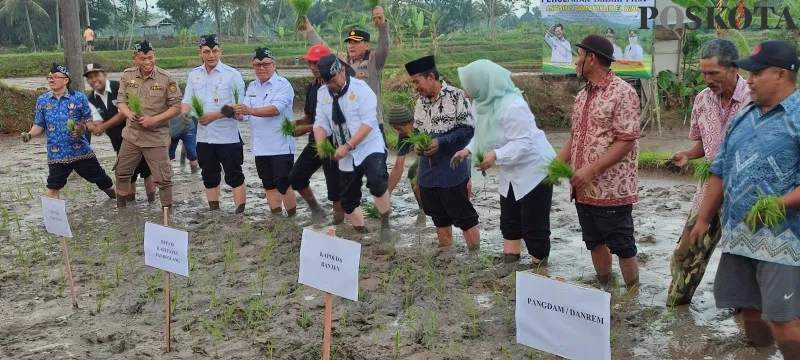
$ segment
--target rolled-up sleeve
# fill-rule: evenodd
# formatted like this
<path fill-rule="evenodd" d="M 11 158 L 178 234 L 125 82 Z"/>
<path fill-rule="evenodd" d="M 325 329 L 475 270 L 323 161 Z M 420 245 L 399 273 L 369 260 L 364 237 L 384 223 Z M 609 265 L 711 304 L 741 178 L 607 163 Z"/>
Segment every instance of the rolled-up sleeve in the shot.
<path fill-rule="evenodd" d="M 622 141 L 631 141 L 640 138 L 640 104 L 638 96 L 634 90 L 631 88 L 626 91 L 622 91 L 616 100 L 616 106 L 613 115 L 612 124 L 615 140 Z"/>
<path fill-rule="evenodd" d="M 293 104 L 294 96 L 294 91 L 290 83 L 286 81 L 279 86 L 276 90 L 276 95 L 272 101 L 271 105 L 275 106 L 280 113 L 284 113 L 291 112 Z"/>

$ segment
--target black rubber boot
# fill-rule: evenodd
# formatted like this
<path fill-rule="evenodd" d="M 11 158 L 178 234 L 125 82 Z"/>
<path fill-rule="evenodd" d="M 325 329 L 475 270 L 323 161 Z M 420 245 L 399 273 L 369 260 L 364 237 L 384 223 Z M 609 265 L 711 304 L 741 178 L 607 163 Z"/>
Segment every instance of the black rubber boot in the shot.
<path fill-rule="evenodd" d="M 116 195 L 115 189 L 113 187 L 108 189 L 103 190 L 107 195 L 110 199 L 116 199 L 117 196 Z"/>
<path fill-rule="evenodd" d="M 212 211 L 219 210 L 219 201 L 210 201 L 208 202 L 209 206 L 209 210 Z"/>

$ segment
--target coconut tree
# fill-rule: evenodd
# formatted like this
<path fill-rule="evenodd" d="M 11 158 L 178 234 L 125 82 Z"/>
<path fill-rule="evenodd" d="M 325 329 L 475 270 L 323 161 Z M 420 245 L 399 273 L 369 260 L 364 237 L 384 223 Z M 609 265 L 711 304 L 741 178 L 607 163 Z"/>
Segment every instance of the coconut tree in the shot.
<path fill-rule="evenodd" d="M 28 26 L 30 40 L 33 50 L 36 51 L 35 37 L 33 31 L 31 19 L 31 13 L 49 18 L 49 16 L 40 3 L 35 0 L 3 0 L 0 4 L 0 15 L 6 18 L 10 25 L 12 25 L 16 22 L 22 20 L 23 16 Z"/>

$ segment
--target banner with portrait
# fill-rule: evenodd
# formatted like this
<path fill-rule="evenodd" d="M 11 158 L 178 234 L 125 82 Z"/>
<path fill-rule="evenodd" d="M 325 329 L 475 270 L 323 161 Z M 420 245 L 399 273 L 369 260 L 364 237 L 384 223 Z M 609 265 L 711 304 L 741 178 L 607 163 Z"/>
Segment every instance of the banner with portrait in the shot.
<path fill-rule="evenodd" d="M 654 30 L 654 20 L 650 20 L 649 30 L 640 30 L 641 22 L 641 12 L 640 7 L 655 6 L 655 0 L 609 0 L 605 1 L 589 0 L 541 0 L 540 8 L 543 26 L 544 45 L 542 62 L 544 73 L 557 74 L 575 74 L 578 51 L 577 45 L 586 35 L 595 34 L 603 36 L 610 40 L 614 46 L 614 60 L 611 68 L 620 76 L 650 79 L 652 73 Z"/>

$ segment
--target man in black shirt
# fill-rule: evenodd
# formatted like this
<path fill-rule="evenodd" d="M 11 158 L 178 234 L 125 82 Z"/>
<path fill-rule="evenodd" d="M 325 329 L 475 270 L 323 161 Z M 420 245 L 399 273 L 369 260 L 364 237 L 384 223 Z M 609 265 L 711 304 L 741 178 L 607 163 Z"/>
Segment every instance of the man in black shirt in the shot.
<path fill-rule="evenodd" d="M 307 144 L 296 161 L 289 177 L 290 184 L 302 197 L 308 204 L 312 212 L 319 214 L 322 210 L 309 186 L 311 176 L 321 167 L 323 168 L 328 192 L 328 199 L 333 203 L 334 221 L 336 225 L 344 220 L 344 210 L 340 203 L 339 171 L 337 162 L 329 159 L 320 159 L 317 155 L 312 129 L 315 119 L 317 100 L 317 92 L 324 84 L 320 77 L 317 62 L 320 58 L 332 52 L 326 45 L 313 45 L 304 58 L 308 63 L 314 77 L 306 92 L 306 98 L 303 117 L 294 121 L 297 126 L 296 136 L 302 136 L 308 133 L 309 137 Z M 354 71 L 348 65 L 347 72 L 354 76 Z"/>
<path fill-rule="evenodd" d="M 117 110 L 117 97 L 120 85 L 119 81 L 108 80 L 104 69 L 97 63 L 87 64 L 87 69 L 84 75 L 93 90 L 87 97 L 91 106 L 96 108 L 103 120 L 102 124 L 95 125 L 91 130 L 95 136 L 107 134 L 115 152 L 119 153 L 122 142 L 122 131 L 126 124 L 125 116 Z M 152 179 L 150 170 L 143 157 L 131 178 L 131 183 L 127 201 L 135 201 L 135 182 L 139 174 L 144 178 L 146 194 L 149 202 L 153 202 L 155 198 L 155 186 Z"/>

